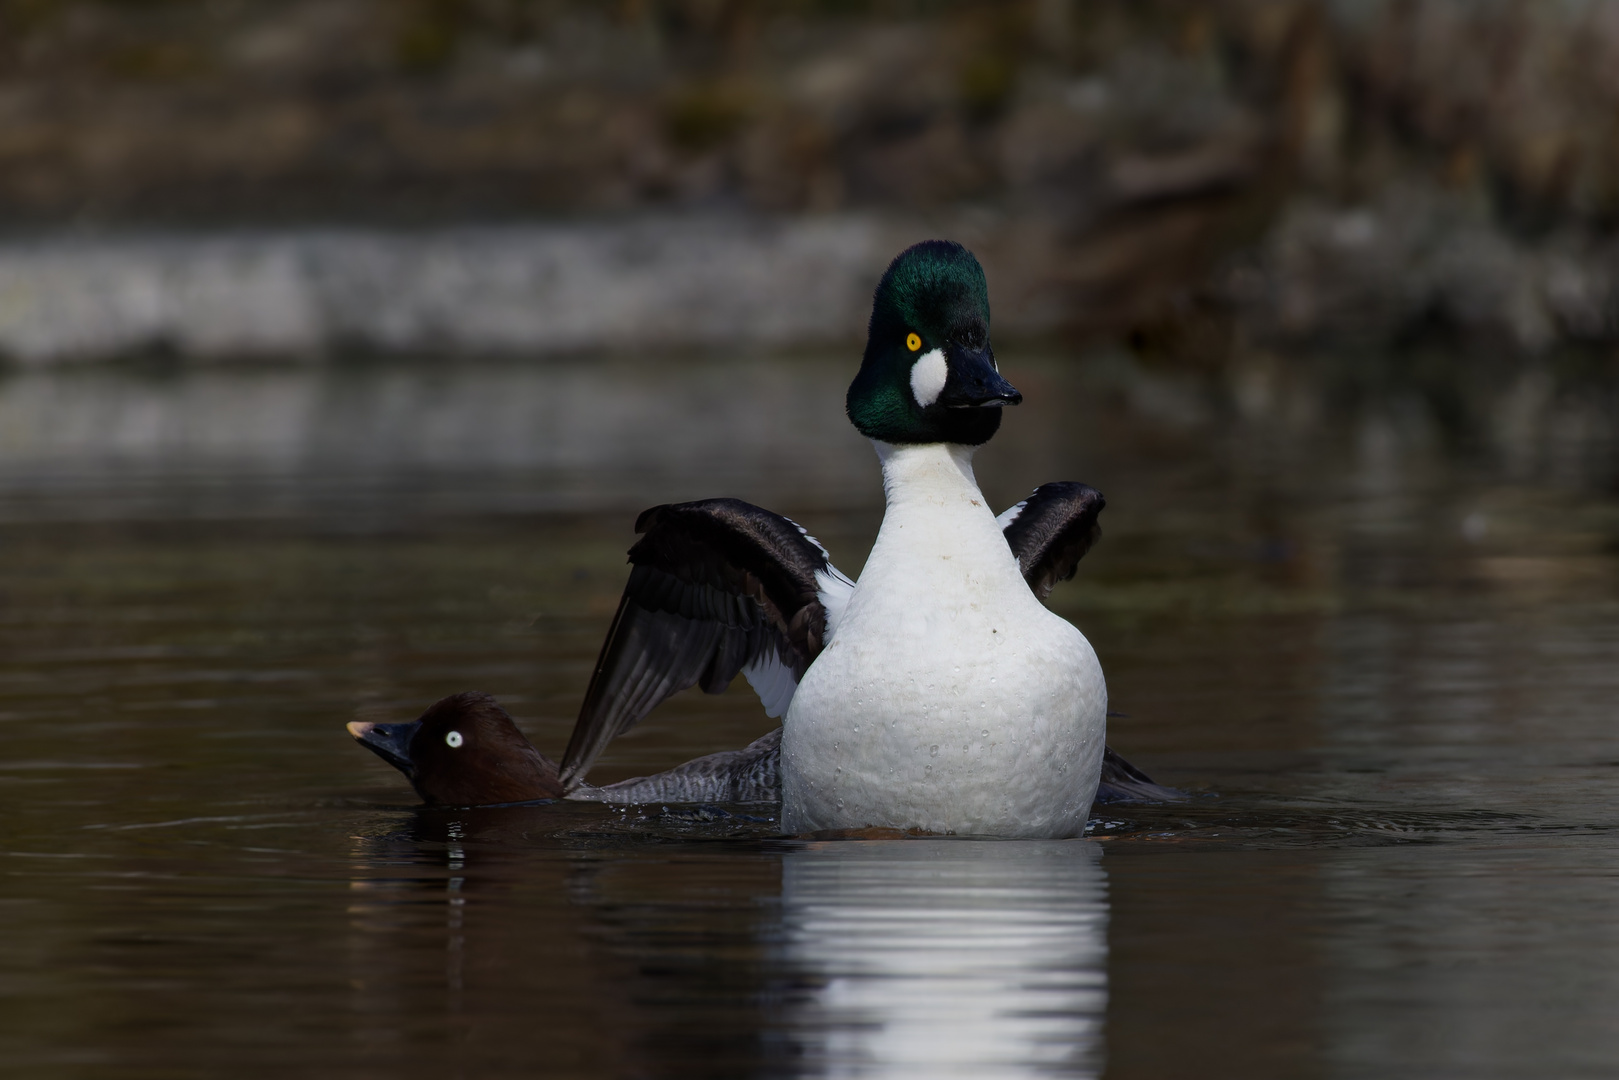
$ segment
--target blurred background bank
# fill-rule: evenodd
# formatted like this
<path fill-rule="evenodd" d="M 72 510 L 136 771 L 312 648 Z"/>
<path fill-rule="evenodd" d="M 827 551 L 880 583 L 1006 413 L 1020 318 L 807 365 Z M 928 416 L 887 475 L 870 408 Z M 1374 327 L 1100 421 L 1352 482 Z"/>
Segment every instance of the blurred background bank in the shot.
<path fill-rule="evenodd" d="M 1306 354 L 1357 354 L 1353 380 L 1416 379 L 1430 395 L 1511 394 L 1532 414 L 1567 390 L 1582 398 L 1578 423 L 1612 425 L 1612 406 L 1572 387 L 1612 368 L 1619 314 L 1619 6 L 1599 1 L 1538 4 L 1444 0 L 1226 0 L 1217 3 L 654 0 L 2 0 L 0 13 L 0 354 L 23 368 L 140 353 L 224 360 L 353 351 L 515 353 L 858 342 L 873 277 L 901 244 L 938 233 L 968 242 L 989 268 L 998 337 L 1123 341 L 1139 358 L 1218 374 L 1249 407 L 1263 406 Z M 1469 403 L 1446 402 L 1435 415 L 1456 423 Z M 1434 343 L 1467 345 L 1436 362 Z"/>

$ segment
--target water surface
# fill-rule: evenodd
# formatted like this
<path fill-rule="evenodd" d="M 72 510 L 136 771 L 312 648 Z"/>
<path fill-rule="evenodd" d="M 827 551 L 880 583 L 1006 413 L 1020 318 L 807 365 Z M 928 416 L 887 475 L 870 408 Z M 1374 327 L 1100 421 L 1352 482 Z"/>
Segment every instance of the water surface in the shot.
<path fill-rule="evenodd" d="M 1493 442 L 1454 441 L 1407 397 L 1371 398 L 1337 412 L 1308 397 L 1221 395 L 1118 359 L 1007 353 L 1002 366 L 1029 398 L 980 457 L 980 479 L 998 509 L 1046 479 L 1084 479 L 1108 494 L 1103 541 L 1052 603 L 1090 636 L 1109 676 L 1114 747 L 1195 798 L 1170 807 L 1102 807 L 1087 840 L 1045 844 L 950 841 L 814 844 L 779 838 L 760 815 L 571 806 L 423 811 L 398 776 L 342 733 L 349 719 L 407 719 L 444 693 L 494 692 L 542 749 L 560 751 L 622 584 L 634 513 L 660 501 L 731 493 L 794 515 L 855 574 L 881 517 L 875 457 L 840 416 L 848 358 L 805 356 L 158 370 L 111 368 L 0 377 L 0 801 L 4 800 L 0 1060 L 36 1076 L 1376 1076 L 1608 1076 L 1619 1057 L 1619 525 L 1609 441 L 1540 413 Z M 675 699 L 605 756 L 596 778 L 615 780 L 748 740 L 772 726 L 744 687 Z"/>

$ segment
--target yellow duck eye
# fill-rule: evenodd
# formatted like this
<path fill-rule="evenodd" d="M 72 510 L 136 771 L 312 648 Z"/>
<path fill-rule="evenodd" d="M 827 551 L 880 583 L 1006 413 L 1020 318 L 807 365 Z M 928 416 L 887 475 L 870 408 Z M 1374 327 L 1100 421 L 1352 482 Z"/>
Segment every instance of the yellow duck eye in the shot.
<path fill-rule="evenodd" d="M 914 332 L 910 332 L 906 338 L 906 345 L 909 350 L 914 352 L 920 350 L 922 345 L 921 337 Z"/>

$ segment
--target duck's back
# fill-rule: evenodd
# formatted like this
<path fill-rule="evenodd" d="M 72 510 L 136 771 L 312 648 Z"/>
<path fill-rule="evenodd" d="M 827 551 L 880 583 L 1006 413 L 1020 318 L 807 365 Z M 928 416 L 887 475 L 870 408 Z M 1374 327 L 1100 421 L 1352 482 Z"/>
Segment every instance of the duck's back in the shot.
<path fill-rule="evenodd" d="M 1066 837 L 1082 833 L 1098 779 L 1105 736 L 1106 691 L 1096 655 L 1078 629 L 1044 608 L 1029 589 L 971 474 L 969 450 L 943 444 L 885 450 L 884 474 L 890 502 L 877 543 L 826 648 L 805 674 L 786 717 L 783 747 L 783 824 L 789 832 L 878 826 L 967 835 Z"/>

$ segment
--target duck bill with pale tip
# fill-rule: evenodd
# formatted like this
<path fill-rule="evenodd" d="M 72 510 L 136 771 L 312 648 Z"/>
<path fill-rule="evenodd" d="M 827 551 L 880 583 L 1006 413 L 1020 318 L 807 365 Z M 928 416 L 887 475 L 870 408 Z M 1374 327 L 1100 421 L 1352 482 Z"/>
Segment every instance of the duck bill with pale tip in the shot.
<path fill-rule="evenodd" d="M 402 772 L 428 805 L 465 806 L 531 802 L 560 797 L 563 793 L 555 763 L 536 750 L 492 696 L 474 691 L 451 695 L 434 704 L 414 722 L 386 724 L 352 722 L 346 728 L 357 741 Z"/>
<path fill-rule="evenodd" d="M 387 724 L 355 721 L 346 725 L 348 733 L 362 745 L 405 774 L 409 779 L 414 777 L 415 765 L 410 752 L 412 741 L 421 727 L 421 721 Z"/>
<path fill-rule="evenodd" d="M 977 349 L 951 344 L 944 348 L 947 371 L 946 381 L 935 402 L 939 406 L 952 409 L 993 408 L 1019 405 L 1022 400 L 1022 394 L 998 372 L 992 347 L 986 345 Z"/>

